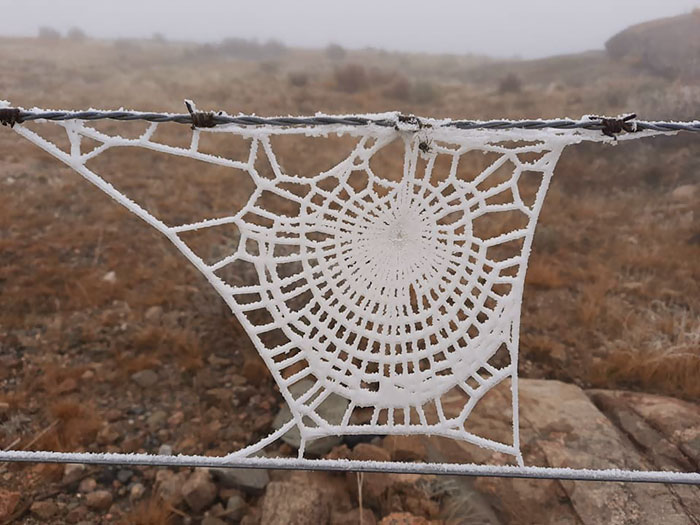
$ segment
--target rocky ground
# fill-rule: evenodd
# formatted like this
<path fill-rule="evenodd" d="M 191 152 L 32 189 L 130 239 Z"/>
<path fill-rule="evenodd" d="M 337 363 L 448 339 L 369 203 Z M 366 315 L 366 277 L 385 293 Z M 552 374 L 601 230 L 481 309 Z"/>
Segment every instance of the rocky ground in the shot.
<path fill-rule="evenodd" d="M 2 467 L 0 497 L 0 523 L 155 523 L 221 525 L 228 523 L 255 524 L 414 524 L 504 524 L 508 523 L 635 524 L 700 524 L 700 488 L 679 485 L 519 480 L 514 479 L 441 477 L 409 474 L 369 474 L 208 469 L 124 468 L 102 468 L 80 465 L 19 467 L 8 465 Z M 557 467 L 643 469 L 697 471 L 700 467 L 700 406 L 673 398 L 625 391 L 587 390 L 557 381 L 521 380 L 521 440 L 526 464 Z M 389 436 L 351 445 L 344 443 L 319 449 L 324 457 L 381 460 L 509 463 L 509 457 L 444 438 Z M 505 441 L 511 432 L 508 386 L 504 384 L 487 395 L 472 418 L 471 429 Z M 17 490 L 28 478 L 49 476 L 40 491 L 26 492 Z M 446 416 L 462 407 L 458 393 L 445 399 Z M 290 455 L 295 452 L 292 446 L 283 443 L 275 453 Z M 105 422 L 97 435 L 119 432 Z M 171 417 L 165 427 L 183 424 Z M 168 446 L 162 445 L 161 452 L 168 453 Z"/>

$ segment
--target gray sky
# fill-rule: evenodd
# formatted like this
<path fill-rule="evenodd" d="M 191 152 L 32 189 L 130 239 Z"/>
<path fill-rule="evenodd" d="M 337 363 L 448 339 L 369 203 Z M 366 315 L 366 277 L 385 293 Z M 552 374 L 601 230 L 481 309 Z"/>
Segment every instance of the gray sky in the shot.
<path fill-rule="evenodd" d="M 381 0 L 189 0 L 0 0 L 4 23 L 0 25 L 0 35 L 35 35 L 39 26 L 48 25 L 64 31 L 73 26 L 81 27 L 91 35 L 106 37 L 149 37 L 155 32 L 161 32 L 169 38 L 202 41 L 218 40 L 230 36 L 262 39 L 276 38 L 290 45 L 317 48 L 334 41 L 350 48 L 371 46 L 394 50 L 485 54 L 504 57 L 519 56 L 529 58 L 601 48 L 607 38 L 629 25 L 651 19 L 685 13 L 700 5 L 699 0 Z"/>

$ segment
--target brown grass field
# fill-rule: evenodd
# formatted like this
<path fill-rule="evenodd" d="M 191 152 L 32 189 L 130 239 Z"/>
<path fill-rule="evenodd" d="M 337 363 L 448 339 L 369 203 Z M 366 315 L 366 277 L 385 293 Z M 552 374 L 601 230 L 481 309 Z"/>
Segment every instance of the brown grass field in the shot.
<path fill-rule="evenodd" d="M 0 132 L 0 448 L 155 452 L 166 442 L 179 453 L 224 454 L 266 434 L 281 401 L 249 341 L 217 295 L 164 238 L 57 161 L 4 127 Z M 0 96 L 16 106 L 71 109 L 124 107 L 147 111 L 184 112 L 183 98 L 195 99 L 199 108 L 264 115 L 398 111 L 426 116 L 460 118 L 543 118 L 636 112 L 642 119 L 698 119 L 700 88 L 649 74 L 595 52 L 533 61 L 498 61 L 480 57 L 411 55 L 371 50 L 353 51 L 343 58 L 329 58 L 323 51 L 290 50 L 255 59 L 241 59 L 209 47 L 149 41 L 42 41 L 35 39 L 0 39 Z M 521 326 L 520 376 L 559 379 L 586 387 L 623 388 L 696 399 L 700 396 L 700 165 L 698 137 L 678 135 L 611 145 L 584 144 L 564 150 L 541 216 L 527 278 Z M 100 158 L 106 176 L 167 214 L 209 215 L 244 202 L 249 188 L 236 183 L 236 175 L 146 153 L 130 155 L 110 152 Z M 19 483 L 38 494 L 63 471 L 53 466 L 1 466 L 0 485 Z M 280 145 L 281 157 L 300 170 L 316 168 L 330 159 L 290 145 Z M 145 390 L 129 381 L 134 371 L 157 368 L 160 382 Z M 162 131 L 168 141 L 188 140 L 187 129 L 173 124 Z M 143 124 L 100 123 L 103 128 L 128 134 L 144 128 Z M 154 514 L 153 523 L 168 520 L 147 501 L 135 515 Z M 696 184 L 695 198 L 681 198 L 672 190 L 686 184 Z"/>

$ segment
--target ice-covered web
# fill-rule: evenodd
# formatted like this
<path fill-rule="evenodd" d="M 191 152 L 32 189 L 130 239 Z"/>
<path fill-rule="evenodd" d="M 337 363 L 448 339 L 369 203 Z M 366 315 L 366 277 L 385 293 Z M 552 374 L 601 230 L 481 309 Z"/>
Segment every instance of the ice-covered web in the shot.
<path fill-rule="evenodd" d="M 58 158 L 166 236 L 209 281 L 242 324 L 274 378 L 293 416 L 290 421 L 263 441 L 230 455 L 234 458 L 249 456 L 296 426 L 301 434 L 300 459 L 307 441 L 329 435 L 364 434 L 428 434 L 454 438 L 514 456 L 522 466 L 518 430 L 517 364 L 520 309 L 526 266 L 538 216 L 557 160 L 565 146 L 583 140 L 607 140 L 597 132 L 566 130 L 462 130 L 440 127 L 438 121 L 427 121 L 419 126 L 397 122 L 396 128 L 373 126 L 253 127 L 227 126 L 193 131 L 190 148 L 173 147 L 153 139 L 159 124 L 153 123 L 135 140 L 107 134 L 78 120 L 59 122 L 69 136 L 70 148 L 67 152 L 23 125 L 16 126 L 17 132 Z M 241 170 L 254 182 L 255 190 L 239 212 L 188 224 L 166 224 L 157 214 L 131 200 L 86 165 L 107 150 L 126 146 L 142 148 Z M 323 136 L 333 134 L 348 136 L 357 141 L 348 156 L 328 170 L 304 177 L 286 171 L 277 159 L 271 139 L 278 135 Z M 513 412 L 513 442 L 500 443 L 468 431 L 468 417 L 479 400 L 493 387 L 509 378 Z M 237 243 L 216 262 L 206 262 L 187 241 L 187 233 L 223 227 L 235 227 Z M 199 151 L 200 133 L 221 133 L 241 136 L 250 142 L 247 160 L 239 161 Z M 372 158 L 399 143 L 403 172 L 395 177 L 374 168 Z M 458 390 L 464 403 L 458 414 L 445 415 L 441 399 Z M 323 415 L 322 406 L 332 395 L 342 398 L 345 409 L 334 420 Z M 269 163 L 273 173 L 262 175 L 256 166 L 261 157 Z M 236 278 L 238 269 L 252 278 L 248 283 Z M 98 145 L 83 149 L 84 137 Z"/>

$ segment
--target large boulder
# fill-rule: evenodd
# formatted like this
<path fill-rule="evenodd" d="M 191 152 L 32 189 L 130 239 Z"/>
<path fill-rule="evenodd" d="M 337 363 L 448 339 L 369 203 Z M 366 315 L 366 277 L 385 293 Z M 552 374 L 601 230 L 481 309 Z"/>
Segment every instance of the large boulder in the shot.
<path fill-rule="evenodd" d="M 680 77 L 690 80 L 700 78 L 700 13 L 700 9 L 695 9 L 692 13 L 674 17 L 655 20 L 632 26 L 615 35 L 606 42 L 606 49 L 611 58 L 640 66 L 651 71 L 665 76 Z"/>

